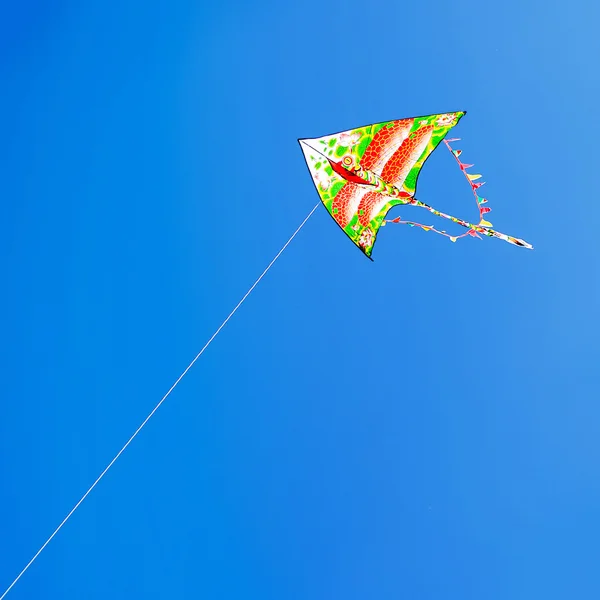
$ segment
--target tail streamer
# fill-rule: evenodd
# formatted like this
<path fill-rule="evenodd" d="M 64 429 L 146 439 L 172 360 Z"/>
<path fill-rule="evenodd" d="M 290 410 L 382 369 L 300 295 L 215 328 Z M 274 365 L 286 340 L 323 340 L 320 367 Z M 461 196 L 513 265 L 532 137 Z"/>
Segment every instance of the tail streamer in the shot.
<path fill-rule="evenodd" d="M 478 194 L 478 189 L 483 186 L 486 182 L 475 182 L 483 176 L 479 174 L 468 173 L 467 170 L 475 165 L 463 163 L 460 159 L 461 150 L 455 150 L 450 146 L 450 142 L 459 141 L 460 137 L 448 140 L 444 140 L 445 145 L 453 155 L 465 177 L 469 183 L 477 204 L 480 220 L 476 225 L 441 212 L 426 204 L 414 198 L 406 202 L 406 204 L 424 208 L 433 214 L 451 221 L 467 228 L 465 233 L 458 235 L 450 235 L 444 230 L 439 230 L 432 226 L 425 225 L 414 221 L 403 220 L 399 217 L 391 220 L 384 220 L 382 224 L 391 223 L 407 224 L 412 227 L 419 227 L 425 231 L 432 231 L 448 238 L 454 243 L 461 238 L 468 236 L 479 238 L 483 235 L 500 239 L 517 246 L 533 249 L 532 245 L 521 239 L 501 233 L 492 229 L 493 225 L 483 217 L 492 210 L 484 205 L 488 200 Z"/>

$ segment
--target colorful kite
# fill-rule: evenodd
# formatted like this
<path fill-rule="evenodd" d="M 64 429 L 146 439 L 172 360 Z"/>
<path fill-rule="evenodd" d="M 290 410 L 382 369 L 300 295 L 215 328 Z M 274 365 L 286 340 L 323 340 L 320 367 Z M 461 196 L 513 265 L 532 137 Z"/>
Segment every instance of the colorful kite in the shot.
<path fill-rule="evenodd" d="M 450 145 L 451 140 L 444 139 L 450 129 L 456 125 L 465 112 L 458 112 L 398 120 L 375 124 L 319 138 L 299 140 L 308 166 L 321 199 L 328 211 L 353 242 L 370 258 L 379 228 L 387 222 L 403 223 L 439 233 L 448 237 L 453 241 L 468 235 L 476 237 L 480 234 L 505 240 L 512 244 L 529 248 L 533 247 L 524 241 L 495 231 L 483 216 L 491 210 L 483 205 L 487 201 L 476 193 L 483 183 L 475 183 L 480 175 L 467 173 L 467 169 L 473 166 L 461 163 L 459 150 L 453 150 Z M 440 212 L 414 197 L 418 175 L 426 159 L 442 141 L 447 145 L 470 183 L 479 208 L 480 222 L 475 225 Z M 129 446 L 242 305 L 319 206 L 317 202 L 312 210 L 166 393 L 111 461 L 0 597 L 3 600 Z M 459 236 L 452 236 L 443 231 L 411 221 L 403 221 L 399 218 L 386 222 L 385 215 L 395 205 L 410 205 L 424 208 L 430 212 L 467 228 L 467 232 Z"/>
<path fill-rule="evenodd" d="M 531 245 L 523 240 L 495 231 L 484 216 L 492 210 L 483 205 L 488 201 L 477 193 L 483 183 L 476 182 L 482 175 L 468 173 L 467 169 L 474 166 L 460 162 L 461 151 L 452 149 L 450 143 L 459 139 L 444 140 L 447 134 L 467 112 L 466 111 L 409 118 L 373 124 L 318 138 L 299 140 L 308 167 L 320 197 L 327 210 L 352 241 L 370 258 L 379 228 L 387 223 L 403 223 L 441 234 L 453 241 L 466 236 L 480 237 L 480 234 L 501 239 L 515 245 L 531 249 Z M 478 207 L 480 218 L 479 224 L 473 224 L 441 212 L 415 198 L 417 178 L 424 163 L 431 153 L 443 140 L 452 153 L 470 185 Z M 456 236 L 413 221 L 405 221 L 398 218 L 388 221 L 384 217 L 396 204 L 423 207 L 431 213 L 467 228 L 465 233 Z"/>

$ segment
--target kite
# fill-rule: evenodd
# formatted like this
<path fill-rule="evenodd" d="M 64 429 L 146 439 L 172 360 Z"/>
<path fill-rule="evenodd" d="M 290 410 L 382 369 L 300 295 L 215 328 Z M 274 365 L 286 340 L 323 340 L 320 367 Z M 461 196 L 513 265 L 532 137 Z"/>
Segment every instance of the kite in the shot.
<path fill-rule="evenodd" d="M 466 113 L 464 111 L 403 119 L 369 125 L 319 138 L 298 140 L 321 200 L 330 214 L 353 242 L 370 259 L 378 230 L 387 223 L 403 223 L 441 234 L 453 241 L 466 236 L 482 237 L 479 234 L 501 239 L 518 246 L 532 248 L 527 242 L 495 231 L 484 217 L 491 210 L 483 205 L 488 201 L 477 194 L 483 183 L 476 183 L 481 175 L 466 172 L 473 166 L 460 162 L 461 151 L 453 149 L 449 144 L 457 139 L 445 140 L 446 135 Z M 452 153 L 470 184 L 479 209 L 480 221 L 475 225 L 441 212 L 415 198 L 417 179 L 424 162 L 443 140 Z M 0 597 L 3 600 L 133 441 L 238 310 L 321 204 L 318 201 L 312 210 L 170 388 L 80 499 Z M 393 206 L 410 205 L 424 208 L 433 214 L 463 226 L 468 230 L 461 235 L 452 236 L 445 232 L 413 221 L 404 221 L 399 218 L 385 220 L 386 215 Z"/>
<path fill-rule="evenodd" d="M 496 231 L 485 217 L 492 210 L 485 205 L 488 201 L 479 195 L 479 188 L 485 183 L 477 181 L 482 175 L 466 171 L 474 165 L 460 162 L 461 150 L 454 150 L 450 144 L 461 138 L 445 139 L 448 133 L 467 112 L 466 111 L 407 118 L 373 124 L 317 138 L 299 139 L 305 160 L 322 203 L 339 226 L 362 252 L 370 259 L 379 229 L 387 223 L 402 223 L 446 236 L 453 242 L 466 236 L 478 237 L 485 236 L 501 239 L 514 245 L 531 249 L 532 245 L 520 239 Z M 417 179 L 426 160 L 442 141 L 454 157 L 470 185 L 473 194 L 476 200 L 480 218 L 479 223 L 473 224 L 439 211 L 415 198 Z M 398 205 L 419 206 L 433 214 L 458 224 L 467 229 L 465 233 L 454 236 L 430 226 L 397 218 L 389 220 L 385 218 L 390 209 Z"/>

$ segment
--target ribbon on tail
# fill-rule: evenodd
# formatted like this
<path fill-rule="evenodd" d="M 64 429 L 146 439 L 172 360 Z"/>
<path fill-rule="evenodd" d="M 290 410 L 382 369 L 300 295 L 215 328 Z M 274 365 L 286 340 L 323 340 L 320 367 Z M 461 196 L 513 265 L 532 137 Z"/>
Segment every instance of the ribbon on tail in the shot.
<path fill-rule="evenodd" d="M 453 243 L 462 238 L 468 236 L 481 238 L 481 235 L 498 238 L 518 246 L 533 249 L 533 246 L 523 240 L 502 233 L 494 230 L 492 223 L 484 219 L 484 215 L 491 212 L 491 208 L 482 205 L 488 203 L 486 199 L 478 195 L 477 191 L 485 182 L 474 182 L 481 178 L 481 174 L 468 173 L 467 169 L 475 165 L 462 163 L 459 158 L 462 152 L 451 147 L 449 142 L 458 141 L 459 137 L 443 141 L 454 157 L 470 185 L 477 204 L 480 220 L 477 225 L 465 221 L 441 212 L 426 204 L 414 198 L 406 202 L 407 205 L 419 206 L 426 209 L 433 214 L 451 221 L 467 228 L 467 232 L 453 237 L 444 230 L 438 230 L 432 226 L 428 226 L 412 221 L 405 221 L 398 218 L 389 221 L 385 221 L 381 224 L 388 222 L 406 224 L 419 227 L 426 231 L 432 231 L 449 238 Z"/>
<path fill-rule="evenodd" d="M 480 215 L 480 222 L 484 220 L 483 215 L 490 212 L 492 208 L 480 206 L 488 201 L 484 198 L 480 197 L 476 191 L 486 183 L 484 182 L 475 183 L 475 181 L 481 178 L 482 174 L 476 174 L 468 173 L 467 170 L 475 165 L 471 164 L 464 164 L 459 158 L 462 152 L 459 150 L 455 150 L 451 147 L 450 142 L 459 141 L 459 138 L 455 138 L 448 140 L 444 140 L 445 145 L 454 157 L 470 185 L 477 204 Z M 486 226 L 492 226 L 491 223 Z M 489 223 L 486 220 L 485 223 Z"/>
<path fill-rule="evenodd" d="M 453 242 L 456 242 L 457 240 L 466 236 L 471 236 L 476 237 L 481 239 L 481 236 L 476 233 L 473 229 L 470 229 L 466 232 L 460 235 L 453 236 L 449 234 L 444 230 L 437 230 L 434 226 L 429 226 L 413 221 L 403 220 L 399 217 L 398 217 L 391 220 L 387 220 L 382 223 L 383 226 L 387 223 L 402 224 L 406 224 L 412 227 L 419 227 L 425 231 L 432 231 L 448 238 Z"/>

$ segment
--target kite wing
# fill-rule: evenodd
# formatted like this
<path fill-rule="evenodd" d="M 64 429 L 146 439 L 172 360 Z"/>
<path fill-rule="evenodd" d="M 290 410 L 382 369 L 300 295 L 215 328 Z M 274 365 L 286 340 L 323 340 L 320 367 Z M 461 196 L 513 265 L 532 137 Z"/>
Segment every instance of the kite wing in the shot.
<path fill-rule="evenodd" d="M 327 210 L 352 241 L 370 258 L 378 232 L 388 211 L 395 205 L 404 204 L 415 194 L 418 175 L 426 159 L 467 111 L 394 120 L 365 126 L 354 129 L 317 138 L 299 140 L 308 167 L 320 197 Z M 376 174 L 383 182 L 401 190 L 402 195 L 394 197 L 387 194 L 375 185 L 355 174 L 361 170 Z"/>

